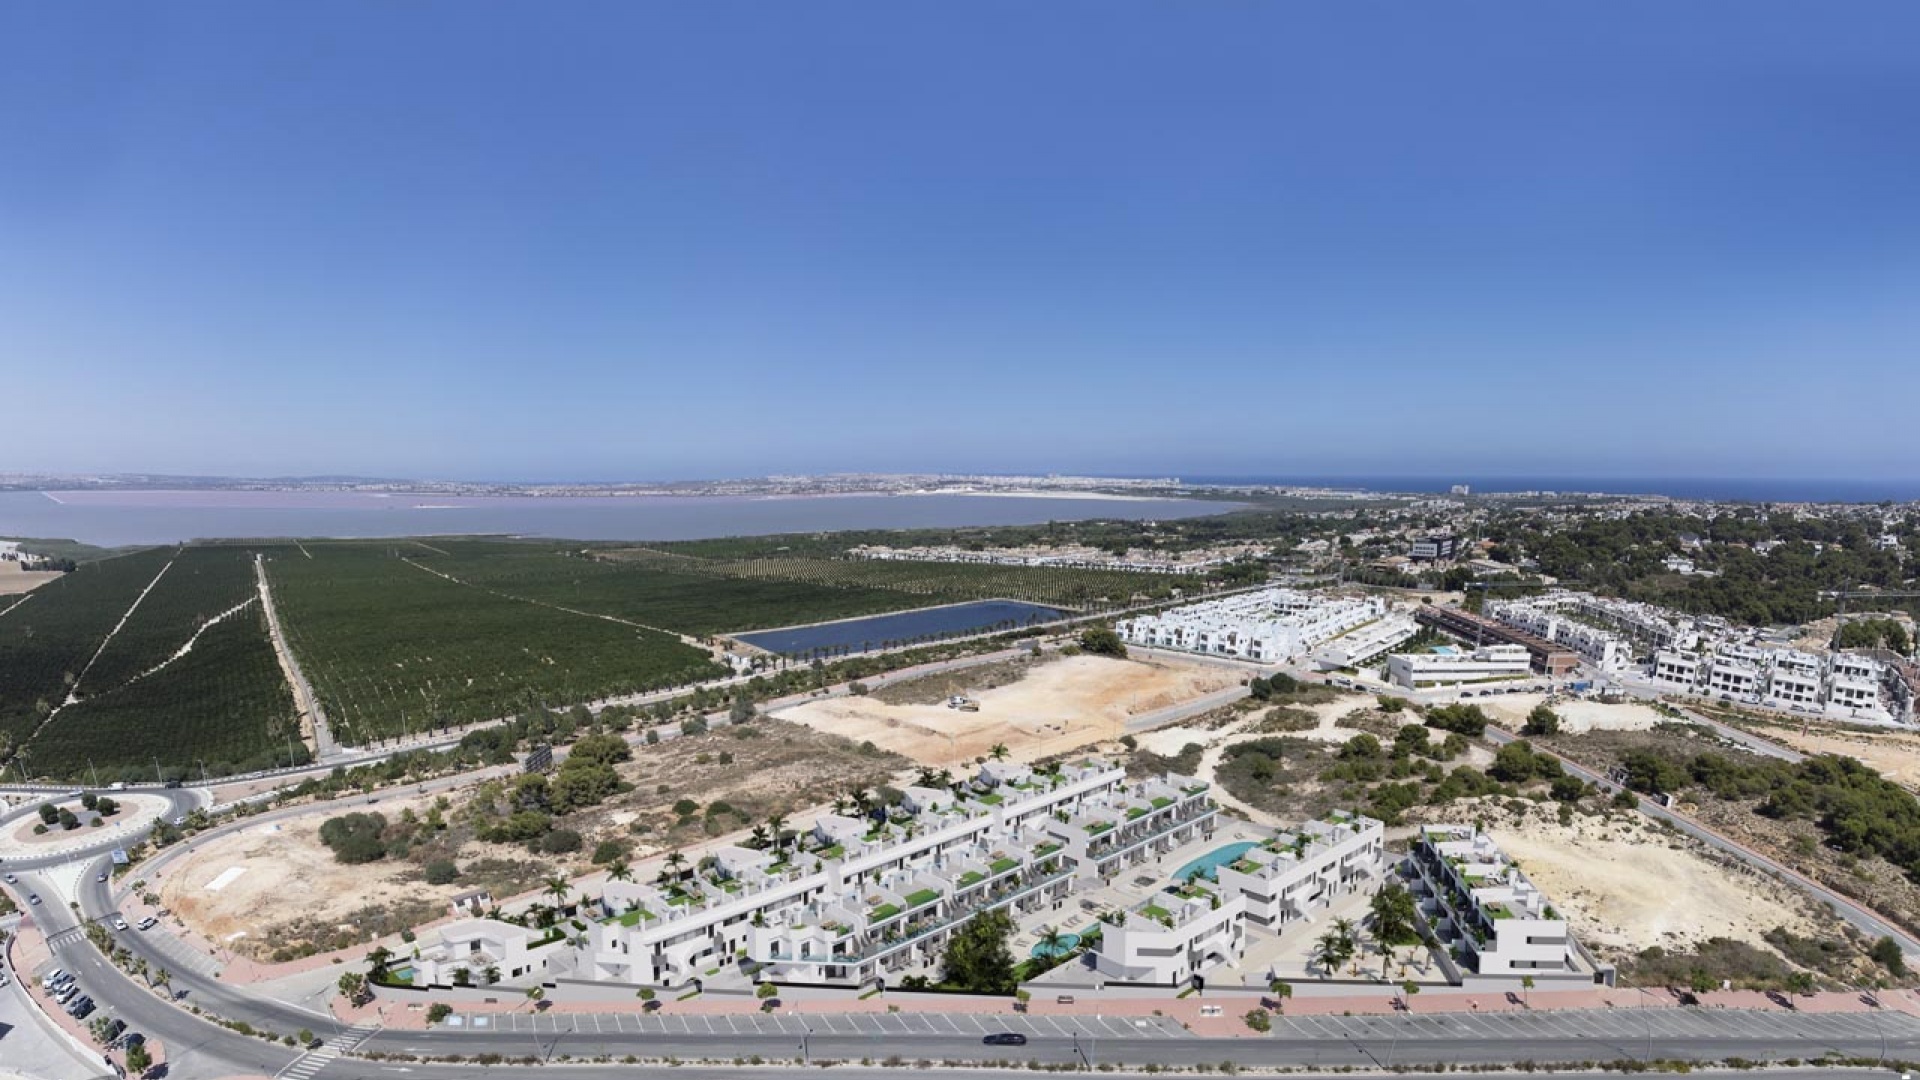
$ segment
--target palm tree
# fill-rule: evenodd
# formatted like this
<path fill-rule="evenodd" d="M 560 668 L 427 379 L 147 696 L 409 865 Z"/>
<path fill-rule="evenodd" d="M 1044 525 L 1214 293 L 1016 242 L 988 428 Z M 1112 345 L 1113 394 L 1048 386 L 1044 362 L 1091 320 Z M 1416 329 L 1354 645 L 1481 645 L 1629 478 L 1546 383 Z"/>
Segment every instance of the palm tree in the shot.
<path fill-rule="evenodd" d="M 773 847 L 776 853 L 783 849 L 785 845 L 785 829 L 789 819 L 786 814 L 777 811 L 768 815 L 767 824 L 771 836 Z"/>
<path fill-rule="evenodd" d="M 1008 757 L 1010 752 L 1005 743 L 996 743 L 990 749 L 989 756 L 998 761 L 1003 761 Z"/>
<path fill-rule="evenodd" d="M 770 842 L 767 829 L 764 824 L 756 824 L 751 830 L 746 846 L 759 850 L 770 846 Z"/>
<path fill-rule="evenodd" d="M 676 848 L 666 856 L 665 863 L 676 880 L 687 863 L 687 858 Z"/>
<path fill-rule="evenodd" d="M 1521 981 L 1523 989 L 1523 1006 L 1530 1009 L 1530 992 L 1536 983 L 1531 975 L 1524 975 Z"/>
<path fill-rule="evenodd" d="M 1045 957 L 1049 959 L 1059 959 L 1064 951 L 1064 936 L 1055 926 L 1043 926 L 1040 936 L 1040 946 Z"/>
<path fill-rule="evenodd" d="M 1278 1011 L 1284 1016 L 1284 1002 L 1293 995 L 1293 988 L 1290 983 L 1274 977 L 1270 982 L 1269 987 L 1270 992 L 1278 1003 Z"/>
<path fill-rule="evenodd" d="M 543 881 L 543 890 L 545 894 L 554 897 L 556 911 L 563 910 L 572 891 L 571 882 L 563 876 L 556 875 Z"/>
<path fill-rule="evenodd" d="M 615 858 L 608 865 L 606 874 L 609 881 L 631 881 L 633 877 L 633 872 L 627 861 L 623 858 Z"/>
<path fill-rule="evenodd" d="M 366 957 L 370 975 L 373 979 L 378 980 L 385 975 L 388 966 L 394 955 L 391 951 L 383 946 L 376 946 Z"/>
<path fill-rule="evenodd" d="M 1310 962 L 1319 965 L 1322 969 L 1324 978 L 1330 977 L 1344 958 L 1341 943 L 1336 933 L 1331 930 L 1317 939 L 1309 957 Z"/>
<path fill-rule="evenodd" d="M 155 970 L 150 981 L 150 986 L 167 986 L 169 991 L 170 996 L 171 992 L 170 980 L 171 976 L 169 971 L 163 967 Z"/>

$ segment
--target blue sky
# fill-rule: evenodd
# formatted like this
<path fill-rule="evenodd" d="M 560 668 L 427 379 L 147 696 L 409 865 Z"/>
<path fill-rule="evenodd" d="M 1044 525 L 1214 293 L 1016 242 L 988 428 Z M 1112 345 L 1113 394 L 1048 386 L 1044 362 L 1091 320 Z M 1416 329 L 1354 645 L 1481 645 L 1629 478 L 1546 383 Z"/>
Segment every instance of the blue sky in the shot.
<path fill-rule="evenodd" d="M 0 0 L 0 370 L 14 376 L 0 412 L 0 470 L 328 473 L 499 478 L 657 478 L 838 470 L 1094 471 L 1103 473 L 1910 476 L 1920 470 L 1914 394 L 1920 343 L 1920 8 L 1912 3 L 1067 3 L 53 4 Z"/>

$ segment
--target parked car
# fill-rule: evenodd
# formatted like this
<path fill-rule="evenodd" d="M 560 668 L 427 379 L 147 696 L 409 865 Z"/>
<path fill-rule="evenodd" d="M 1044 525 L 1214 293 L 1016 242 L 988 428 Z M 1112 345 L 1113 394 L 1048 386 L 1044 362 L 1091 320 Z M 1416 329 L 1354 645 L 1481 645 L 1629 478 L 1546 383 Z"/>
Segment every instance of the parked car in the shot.
<path fill-rule="evenodd" d="M 151 915 L 142 919 L 136 926 L 138 930 L 143 931 L 149 930 L 158 923 L 158 920 Z"/>
<path fill-rule="evenodd" d="M 1028 1041 L 1026 1034 L 1015 1032 L 998 1032 L 987 1035 L 982 1042 L 987 1045 L 1006 1046 L 1015 1046 L 1026 1045 Z"/>

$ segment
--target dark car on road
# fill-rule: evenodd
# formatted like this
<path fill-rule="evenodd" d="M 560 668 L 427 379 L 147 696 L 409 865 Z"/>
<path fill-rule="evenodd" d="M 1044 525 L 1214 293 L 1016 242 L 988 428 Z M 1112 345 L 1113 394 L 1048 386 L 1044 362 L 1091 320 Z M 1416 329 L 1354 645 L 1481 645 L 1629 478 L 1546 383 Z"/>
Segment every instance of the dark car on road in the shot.
<path fill-rule="evenodd" d="M 1016 1032 L 1001 1032 L 987 1035 L 983 1040 L 984 1044 L 991 1045 L 1018 1046 L 1024 1045 L 1028 1042 L 1027 1035 Z"/>

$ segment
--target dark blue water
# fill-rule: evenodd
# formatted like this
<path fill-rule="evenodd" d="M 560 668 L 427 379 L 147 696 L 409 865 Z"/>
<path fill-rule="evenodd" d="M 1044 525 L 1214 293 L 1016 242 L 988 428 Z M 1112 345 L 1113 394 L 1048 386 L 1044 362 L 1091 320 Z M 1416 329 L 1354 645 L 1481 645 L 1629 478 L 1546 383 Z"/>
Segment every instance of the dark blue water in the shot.
<path fill-rule="evenodd" d="M 958 635 L 1004 628 L 1010 629 L 1067 617 L 1071 613 L 1045 606 L 1013 601 L 984 601 L 798 627 L 734 635 L 738 640 L 777 654 L 808 656 L 815 649 L 837 650 L 844 647 L 856 652 L 883 647 L 886 642 L 900 643 L 940 635 Z"/>
<path fill-rule="evenodd" d="M 1876 480 L 1787 478 L 1748 478 L 1501 477 L 1453 475 L 1447 476 L 1239 477 L 1185 477 L 1188 483 L 1324 487 L 1375 492 L 1446 493 L 1453 484 L 1469 484 L 1475 494 L 1526 491 L 1591 492 L 1614 494 L 1662 495 L 1674 498 L 1718 501 L 1867 503 L 1885 501 L 1920 501 L 1920 477 Z"/>

